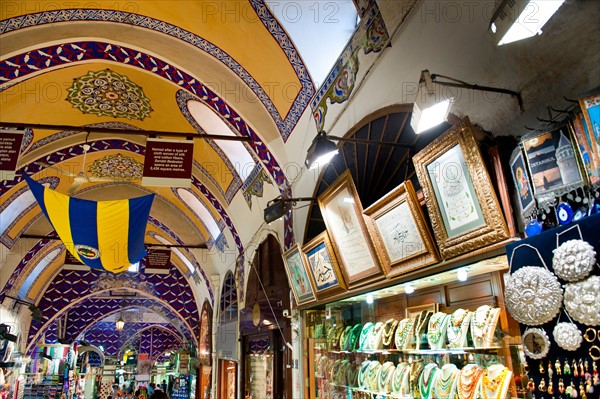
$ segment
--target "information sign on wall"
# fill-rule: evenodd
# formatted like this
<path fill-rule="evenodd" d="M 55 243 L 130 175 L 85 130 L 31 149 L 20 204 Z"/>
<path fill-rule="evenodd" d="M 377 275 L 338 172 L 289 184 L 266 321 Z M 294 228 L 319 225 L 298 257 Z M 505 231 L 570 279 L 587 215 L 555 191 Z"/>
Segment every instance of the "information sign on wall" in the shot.
<path fill-rule="evenodd" d="M 23 138 L 23 133 L 12 130 L 0 130 L 0 174 L 1 180 L 12 180 L 15 175 L 15 171 L 20 152 L 20 150 Z"/>
<path fill-rule="evenodd" d="M 142 186 L 189 187 L 190 187 L 192 171 L 194 146 L 194 141 L 184 140 L 147 139 L 143 176 L 142 179 Z"/>

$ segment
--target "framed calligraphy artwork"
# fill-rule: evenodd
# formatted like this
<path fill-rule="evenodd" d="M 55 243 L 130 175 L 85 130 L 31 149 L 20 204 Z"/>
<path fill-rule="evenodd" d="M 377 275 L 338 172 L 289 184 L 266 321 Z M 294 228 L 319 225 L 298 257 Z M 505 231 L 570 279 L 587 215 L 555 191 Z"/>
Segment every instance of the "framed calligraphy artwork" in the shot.
<path fill-rule="evenodd" d="M 309 275 L 318 296 L 322 298 L 335 293 L 343 291 L 346 287 L 345 282 L 342 275 L 334 252 L 327 231 L 325 231 L 313 239 L 302 247 L 302 252 L 308 265 Z"/>
<path fill-rule="evenodd" d="M 346 170 L 318 199 L 319 206 L 326 226 L 333 242 L 333 246 L 345 278 L 349 286 L 353 286 L 383 277 L 382 271 L 375 251 L 369 237 L 365 222 L 362 215 L 362 207 L 349 170 Z"/>
<path fill-rule="evenodd" d="M 316 298 L 312 284 L 307 272 L 305 259 L 302 254 L 300 245 L 297 243 L 288 250 L 283 255 L 284 262 L 289 283 L 297 303 L 300 305 L 314 301 Z"/>
<path fill-rule="evenodd" d="M 388 278 L 406 273 L 439 261 L 439 255 L 412 184 L 409 179 L 363 211 L 366 224 L 385 273 Z"/>
<path fill-rule="evenodd" d="M 464 118 L 414 156 L 413 161 L 418 179 L 421 185 L 434 233 L 442 258 L 447 259 L 484 247 L 508 238 L 509 232 L 491 181 L 474 134 L 475 130 L 468 118 Z"/>

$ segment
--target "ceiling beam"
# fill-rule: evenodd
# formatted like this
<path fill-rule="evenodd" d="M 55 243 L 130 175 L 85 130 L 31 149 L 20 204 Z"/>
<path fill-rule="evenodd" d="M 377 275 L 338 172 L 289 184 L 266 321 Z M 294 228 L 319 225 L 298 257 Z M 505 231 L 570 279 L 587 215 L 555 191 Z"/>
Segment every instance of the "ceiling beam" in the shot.
<path fill-rule="evenodd" d="M 250 137 L 242 136 L 236 136 L 212 134 L 201 134 L 197 132 L 178 132 L 168 131 L 146 130 L 135 130 L 112 128 L 85 126 L 57 125 L 49 124 L 37 124 L 10 122 L 0 121 L 0 128 L 11 128 L 24 129 L 29 128 L 33 130 L 39 129 L 42 130 L 65 131 L 74 131 L 90 133 L 99 133 L 125 135 L 133 135 L 151 137 L 149 136 L 178 137 L 188 139 L 192 139 L 196 138 L 210 140 L 248 142 L 252 141 Z"/>
<path fill-rule="evenodd" d="M 206 243 L 198 244 L 179 244 L 145 243 L 145 247 L 150 248 L 178 248 L 199 249 L 208 249 Z M 18 238 L 33 239 L 60 240 L 60 238 L 55 236 L 38 235 L 30 234 L 23 234 Z"/>

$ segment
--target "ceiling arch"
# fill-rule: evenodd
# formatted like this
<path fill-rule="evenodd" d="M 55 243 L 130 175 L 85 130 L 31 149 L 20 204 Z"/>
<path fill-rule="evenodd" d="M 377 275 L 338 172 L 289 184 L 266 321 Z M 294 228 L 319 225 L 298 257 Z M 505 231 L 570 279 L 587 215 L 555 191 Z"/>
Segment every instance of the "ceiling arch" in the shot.
<path fill-rule="evenodd" d="M 314 197 L 319 197 L 346 169 L 350 171 L 363 207 L 366 208 L 404 181 L 411 179 L 416 188 L 420 187 L 416 178 L 414 167 L 411 162 L 412 156 L 450 127 L 446 122 L 424 134 L 416 135 L 410 125 L 412 105 L 402 104 L 384 108 L 369 115 L 356 124 L 344 137 L 372 141 L 368 144 L 339 141 L 339 153 L 321 172 L 315 186 Z M 311 204 L 305 232 L 305 243 L 326 229 L 318 204 Z M 382 145 L 385 142 L 397 143 L 407 147 Z"/>
<path fill-rule="evenodd" d="M 272 117 L 285 141 L 314 92 L 314 85 L 295 47 L 279 23 L 270 12 L 262 0 L 254 0 L 247 2 L 229 2 L 228 6 L 233 4 L 238 11 L 235 30 L 228 29 L 227 18 L 221 14 L 227 10 L 214 3 L 198 2 L 192 3 L 175 1 L 170 3 L 170 11 L 179 7 L 186 7 L 177 17 L 171 12 L 164 12 L 159 5 L 135 2 L 131 10 L 66 9 L 60 11 L 46 11 L 53 6 L 44 7 L 44 11 L 20 16 L 18 10 L 6 9 L 4 16 L 6 22 L 0 25 L 0 33 L 19 33 L 24 30 L 31 37 L 33 28 L 51 28 L 58 40 L 63 39 L 57 31 L 65 26 L 76 24 L 84 36 L 87 28 L 95 32 L 104 32 L 113 25 L 118 29 L 124 24 L 140 29 L 134 37 L 155 33 L 159 38 L 149 41 L 155 48 L 165 42 L 178 41 L 192 47 L 196 52 L 208 54 L 208 58 L 221 64 L 246 85 Z M 289 87 L 274 87 L 273 82 L 291 82 L 296 89 L 296 95 L 289 96 Z M 248 37 L 253 37 L 243 49 L 239 48 L 236 34 L 243 41 Z M 22 11 L 39 10 L 39 4 L 32 2 Z M 275 70 L 261 63 L 267 53 L 270 65 L 276 66 Z M 166 53 L 169 47 L 160 49 Z M 180 55 L 190 51 L 178 51 Z M 208 81 L 219 81 L 208 78 L 204 78 Z M 100 28 L 94 24 L 104 24 Z M 77 24 L 83 21 L 87 24 Z"/>
<path fill-rule="evenodd" d="M 157 302 L 162 306 L 174 313 L 170 320 L 178 319 L 181 324 L 189 333 L 188 339 L 195 344 L 199 335 L 199 311 L 190 285 L 184 282 L 184 277 L 172 266 L 168 276 L 135 274 L 130 277 L 111 279 L 110 275 L 94 270 L 87 271 L 69 270 L 62 270 L 53 280 L 37 307 L 46 315 L 51 315 L 45 323 L 33 319 L 29 333 L 28 346 L 33 345 L 53 321 L 68 311 L 71 315 L 68 323 L 71 327 L 70 338 L 75 338 L 87 325 L 86 320 L 95 320 L 108 315 L 116 308 L 120 308 L 121 301 L 119 296 L 115 299 L 101 297 L 101 294 L 110 295 L 111 290 L 125 289 L 139 294 L 140 298 L 128 300 L 129 304 L 151 307 L 152 302 L 147 304 L 147 300 Z M 108 277 L 109 284 L 102 283 Z M 129 286 L 122 285 L 129 282 Z"/>

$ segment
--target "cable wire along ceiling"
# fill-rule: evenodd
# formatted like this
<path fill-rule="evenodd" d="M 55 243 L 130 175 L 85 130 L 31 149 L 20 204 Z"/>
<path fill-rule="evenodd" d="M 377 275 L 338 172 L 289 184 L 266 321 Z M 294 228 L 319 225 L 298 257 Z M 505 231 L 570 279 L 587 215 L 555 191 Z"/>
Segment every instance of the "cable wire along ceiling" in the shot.
<path fill-rule="evenodd" d="M 140 261 L 146 254 L 144 239 L 147 221 L 155 194 L 130 199 L 107 201 L 91 201 L 70 197 L 43 186 L 25 175 L 25 178 L 39 205 L 65 246 L 73 256 L 86 265 L 95 269 L 105 269 L 114 273 L 124 272 L 130 266 Z"/>

